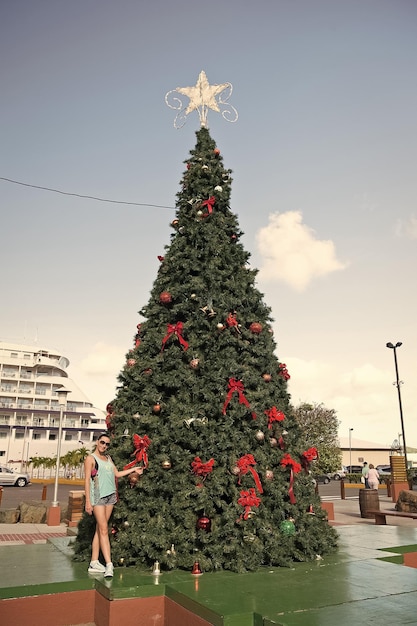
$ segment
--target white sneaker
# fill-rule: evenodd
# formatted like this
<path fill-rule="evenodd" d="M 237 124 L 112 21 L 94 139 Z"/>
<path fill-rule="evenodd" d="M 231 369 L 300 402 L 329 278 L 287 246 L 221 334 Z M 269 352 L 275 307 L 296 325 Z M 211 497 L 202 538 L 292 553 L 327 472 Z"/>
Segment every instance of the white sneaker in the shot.
<path fill-rule="evenodd" d="M 104 575 L 105 578 L 112 578 L 113 576 L 113 564 L 111 563 L 107 563 L 109 564 L 106 564 Z"/>
<path fill-rule="evenodd" d="M 104 573 L 106 569 L 98 560 L 94 561 L 91 561 L 88 570 L 89 573 Z"/>

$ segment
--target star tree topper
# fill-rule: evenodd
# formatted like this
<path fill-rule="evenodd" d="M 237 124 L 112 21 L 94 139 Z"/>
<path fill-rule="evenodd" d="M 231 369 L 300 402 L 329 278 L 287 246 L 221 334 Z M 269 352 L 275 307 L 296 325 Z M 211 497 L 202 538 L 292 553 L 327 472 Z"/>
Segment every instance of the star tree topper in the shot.
<path fill-rule="evenodd" d="M 195 110 L 199 113 L 201 127 L 207 126 L 207 115 L 209 109 L 220 112 L 223 118 L 230 122 L 234 122 L 238 119 L 238 114 L 236 110 L 231 104 L 227 102 L 232 92 L 232 86 L 229 82 L 218 85 L 210 85 L 204 71 L 201 71 L 198 78 L 195 86 L 189 87 L 177 88 L 168 92 L 165 97 L 166 104 L 170 107 L 179 111 L 174 121 L 174 126 L 178 128 L 182 127 L 185 123 L 187 115 Z M 189 98 L 189 102 L 187 108 L 178 97 L 172 96 L 176 92 Z"/>

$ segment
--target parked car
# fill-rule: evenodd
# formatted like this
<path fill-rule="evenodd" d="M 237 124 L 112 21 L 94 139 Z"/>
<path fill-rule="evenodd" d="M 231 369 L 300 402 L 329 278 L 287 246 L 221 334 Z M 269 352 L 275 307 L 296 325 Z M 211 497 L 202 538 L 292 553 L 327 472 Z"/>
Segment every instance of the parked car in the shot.
<path fill-rule="evenodd" d="M 26 486 L 30 482 L 30 478 L 28 474 L 15 472 L 12 470 L 4 466 L 0 466 L 0 485 L 6 486 L 7 485 L 22 487 Z"/>
<path fill-rule="evenodd" d="M 389 475 L 391 474 L 391 466 L 389 465 L 379 465 L 377 466 L 376 467 L 376 471 L 377 470 L 380 476 Z"/>
<path fill-rule="evenodd" d="M 331 475 L 329 474 L 320 474 L 316 475 L 313 475 L 313 479 L 315 483 L 321 483 L 326 484 L 330 483 L 331 477 Z"/>
<path fill-rule="evenodd" d="M 348 475 L 349 474 L 361 474 L 362 472 L 363 465 L 350 465 L 346 467 Z"/>
<path fill-rule="evenodd" d="M 334 480 L 340 480 L 346 476 L 346 467 L 343 466 L 343 468 L 334 473 L 332 476 Z"/>

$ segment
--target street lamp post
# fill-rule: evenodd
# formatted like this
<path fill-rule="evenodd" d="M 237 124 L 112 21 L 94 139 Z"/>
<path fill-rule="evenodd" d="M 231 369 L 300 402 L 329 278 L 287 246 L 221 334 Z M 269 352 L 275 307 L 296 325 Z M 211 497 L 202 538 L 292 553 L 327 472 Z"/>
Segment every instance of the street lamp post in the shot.
<path fill-rule="evenodd" d="M 61 386 L 57 391 L 59 407 L 60 411 L 57 448 L 57 452 L 55 472 L 54 493 L 52 502 L 47 514 L 47 525 L 52 526 L 59 526 L 60 524 L 61 511 L 58 500 L 59 471 L 61 454 L 62 435 L 62 431 L 64 414 L 64 410 L 66 406 L 66 402 L 67 396 L 70 391 Z"/>
<path fill-rule="evenodd" d="M 404 424 L 402 405 L 401 396 L 401 391 L 400 387 L 402 383 L 399 379 L 398 365 L 397 358 L 397 348 L 401 346 L 403 342 L 397 342 L 395 345 L 389 341 L 386 345 L 387 348 L 393 349 L 394 354 L 394 358 L 396 377 L 396 381 L 394 384 L 397 388 L 399 405 L 400 417 L 402 433 L 402 441 L 404 452 L 405 461 L 406 469 L 408 469 L 407 452 Z"/>
<path fill-rule="evenodd" d="M 350 473 L 352 473 L 352 463 L 351 454 L 352 450 L 351 441 L 351 434 L 353 430 L 353 428 L 349 428 L 349 447 L 350 469 Z"/>

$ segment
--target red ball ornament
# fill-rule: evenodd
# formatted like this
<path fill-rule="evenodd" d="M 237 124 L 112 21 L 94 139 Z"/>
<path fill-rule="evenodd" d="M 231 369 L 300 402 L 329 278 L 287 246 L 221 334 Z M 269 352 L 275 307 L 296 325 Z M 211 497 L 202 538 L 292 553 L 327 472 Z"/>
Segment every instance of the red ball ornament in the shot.
<path fill-rule="evenodd" d="M 130 367 L 135 365 L 136 361 L 135 359 L 131 358 L 130 357 L 127 361 L 127 365 Z"/>
<path fill-rule="evenodd" d="M 152 409 L 154 414 L 159 414 L 161 411 L 161 405 L 158 403 L 157 403 L 153 405 L 153 409 Z"/>
<path fill-rule="evenodd" d="M 213 151 L 215 155 L 215 156 L 219 156 L 220 154 L 220 150 L 217 148 L 216 147 Z"/>
<path fill-rule="evenodd" d="M 152 368 L 146 368 L 143 372 L 146 376 L 150 376 L 153 372 Z"/>
<path fill-rule="evenodd" d="M 167 291 L 163 291 L 160 295 L 159 299 L 161 304 L 169 304 L 172 302 L 172 298 L 171 294 Z"/>
<path fill-rule="evenodd" d="M 262 379 L 263 378 L 265 382 L 269 382 L 273 379 L 272 378 L 271 374 L 265 373 L 262 375 Z"/>
<path fill-rule="evenodd" d="M 211 521 L 209 517 L 203 516 L 197 520 L 196 526 L 198 530 L 199 529 L 203 530 L 206 532 L 210 532 L 211 528 Z"/>
<path fill-rule="evenodd" d="M 258 322 L 253 322 L 250 326 L 249 328 L 252 333 L 255 334 L 259 334 L 261 333 L 263 328 L 261 324 Z"/>

